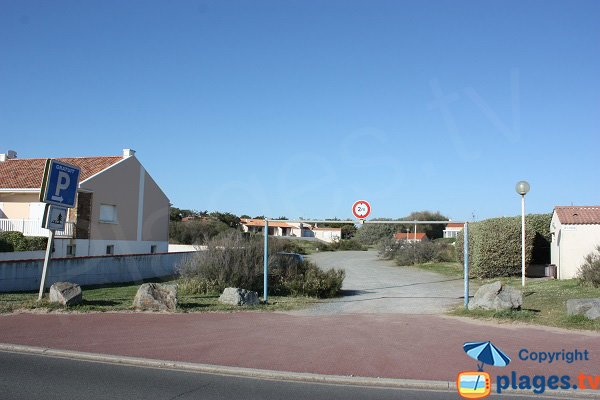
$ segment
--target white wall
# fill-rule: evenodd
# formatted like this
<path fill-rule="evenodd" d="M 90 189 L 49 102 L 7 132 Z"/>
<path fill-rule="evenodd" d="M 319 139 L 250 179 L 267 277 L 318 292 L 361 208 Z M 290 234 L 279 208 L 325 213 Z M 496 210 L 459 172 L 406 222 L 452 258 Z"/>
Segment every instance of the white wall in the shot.
<path fill-rule="evenodd" d="M 152 245 L 157 245 L 156 253 L 168 253 L 168 242 L 137 241 L 113 240 L 98 240 L 76 239 L 55 239 L 54 244 L 54 250 L 53 257 L 67 257 L 67 245 L 76 244 L 76 256 L 102 256 L 106 255 L 106 247 L 109 245 L 114 245 L 114 255 L 137 254 L 149 254 Z"/>
<path fill-rule="evenodd" d="M 125 256 L 103 257 L 64 258 L 53 260 L 48 270 L 47 287 L 56 282 L 66 281 L 82 285 L 91 285 L 140 281 L 146 279 L 173 275 L 176 271 L 177 267 L 190 253 L 174 253 L 170 254 L 135 255 Z M 21 261 L 0 261 L 0 292 L 19 291 L 30 291 L 39 289 L 43 264 L 43 260 L 25 260 Z"/>
<path fill-rule="evenodd" d="M 558 266 L 557 279 L 568 279 L 575 278 L 579 268 L 584 261 L 585 256 L 592 252 L 600 243 L 600 225 L 565 225 L 558 223 L 558 218 L 553 217 L 552 221 L 554 224 L 554 234 L 552 235 L 551 252 L 551 262 Z"/>
<path fill-rule="evenodd" d="M 21 260 L 40 259 L 45 257 L 45 250 L 40 250 L 38 251 L 29 251 L 7 252 L 0 252 L 0 261 L 9 260 Z"/>
<path fill-rule="evenodd" d="M 320 240 L 330 243 L 341 240 L 341 229 L 339 230 L 327 230 L 315 229 L 313 231 L 315 235 L 314 237 Z"/>

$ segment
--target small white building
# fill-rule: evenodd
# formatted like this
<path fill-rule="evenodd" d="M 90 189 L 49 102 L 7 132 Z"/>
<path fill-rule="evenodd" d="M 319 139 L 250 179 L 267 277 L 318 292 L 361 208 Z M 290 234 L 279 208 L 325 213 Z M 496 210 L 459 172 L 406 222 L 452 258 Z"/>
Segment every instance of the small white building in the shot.
<path fill-rule="evenodd" d="M 456 238 L 459 232 L 463 230 L 464 228 L 464 224 L 460 223 L 448 223 L 445 228 L 443 232 L 443 238 Z"/>
<path fill-rule="evenodd" d="M 596 246 L 600 245 L 600 206 L 558 206 L 554 209 L 550 227 L 550 231 L 552 236 L 551 249 L 551 263 L 557 266 L 557 279 L 570 279 L 576 277 L 578 270 L 584 261 L 585 256 L 595 250 Z"/>
<path fill-rule="evenodd" d="M 312 230 L 315 238 L 323 241 L 328 243 L 332 243 L 340 241 L 342 237 L 342 233 L 341 228 L 313 227 Z"/>

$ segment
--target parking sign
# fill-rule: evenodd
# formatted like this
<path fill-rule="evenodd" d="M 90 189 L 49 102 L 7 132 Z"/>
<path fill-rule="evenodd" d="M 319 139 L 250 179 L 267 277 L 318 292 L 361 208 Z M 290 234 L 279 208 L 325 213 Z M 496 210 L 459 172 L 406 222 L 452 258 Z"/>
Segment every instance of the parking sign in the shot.
<path fill-rule="evenodd" d="M 75 205 L 77 191 L 79 183 L 80 169 L 76 166 L 55 160 L 47 160 L 42 189 L 40 193 L 40 201 L 46 203 L 69 208 L 73 208 Z"/>

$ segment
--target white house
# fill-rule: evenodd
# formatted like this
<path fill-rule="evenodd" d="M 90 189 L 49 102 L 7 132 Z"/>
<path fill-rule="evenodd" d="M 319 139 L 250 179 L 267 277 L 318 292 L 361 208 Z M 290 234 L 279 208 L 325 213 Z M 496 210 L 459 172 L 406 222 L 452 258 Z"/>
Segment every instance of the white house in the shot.
<path fill-rule="evenodd" d="M 57 232 L 54 257 L 159 253 L 168 251 L 169 200 L 135 156 L 135 151 L 125 148 L 122 155 L 114 156 L 59 158 L 63 162 L 78 166 L 81 170 L 76 207 L 69 210 L 65 231 Z M 46 158 L 18 159 L 14 150 L 0 156 L 0 231 L 19 231 L 28 236 L 48 236 L 48 231 L 40 227 L 45 204 L 38 202 Z"/>
<path fill-rule="evenodd" d="M 464 224 L 458 223 L 448 223 L 445 228 L 443 232 L 443 237 L 446 238 L 456 238 L 459 232 L 463 230 L 464 228 Z"/>
<path fill-rule="evenodd" d="M 551 220 L 550 231 L 552 236 L 551 249 L 551 263 L 557 266 L 557 279 L 568 279 L 576 277 L 577 271 L 584 261 L 584 257 L 595 249 L 600 243 L 600 206 L 556 206 Z"/>

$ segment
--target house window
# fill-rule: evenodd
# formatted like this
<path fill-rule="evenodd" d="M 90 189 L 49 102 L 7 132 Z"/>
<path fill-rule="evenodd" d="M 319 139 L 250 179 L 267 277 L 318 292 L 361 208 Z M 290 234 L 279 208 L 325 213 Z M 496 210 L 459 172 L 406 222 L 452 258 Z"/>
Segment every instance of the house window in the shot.
<path fill-rule="evenodd" d="M 101 204 L 100 207 L 100 211 L 99 222 L 108 223 L 117 223 L 117 212 L 116 207 L 115 205 L 111 205 Z"/>
<path fill-rule="evenodd" d="M 114 255 L 114 245 L 107 245 L 106 250 L 106 255 Z"/>
<path fill-rule="evenodd" d="M 67 245 L 66 250 L 66 255 L 69 256 L 75 256 L 76 254 L 76 245 Z"/>
<path fill-rule="evenodd" d="M 153 254 L 155 254 L 157 250 L 157 246 L 155 245 L 151 245 L 150 253 Z"/>

